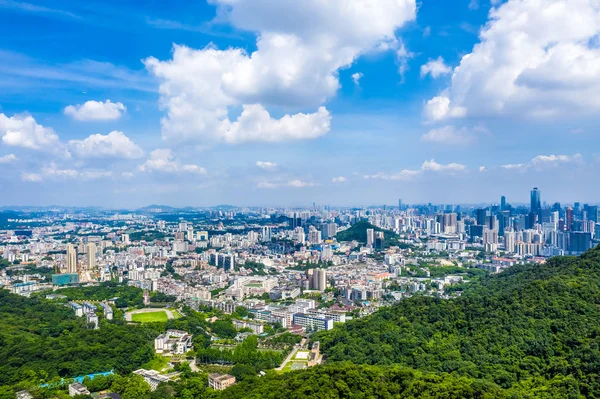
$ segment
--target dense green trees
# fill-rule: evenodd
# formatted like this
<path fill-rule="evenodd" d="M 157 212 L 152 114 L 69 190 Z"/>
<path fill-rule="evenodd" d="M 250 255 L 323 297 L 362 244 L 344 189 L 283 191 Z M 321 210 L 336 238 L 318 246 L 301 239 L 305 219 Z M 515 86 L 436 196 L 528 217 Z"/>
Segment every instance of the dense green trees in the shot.
<path fill-rule="evenodd" d="M 11 294 L 4 290 L 0 290 L 0 386 L 32 386 L 40 383 L 53 381 L 62 377 L 72 377 L 89 373 L 113 370 L 118 373 L 128 373 L 151 359 L 153 355 L 153 339 L 160 333 L 149 326 L 135 326 L 117 325 L 103 321 L 100 330 L 87 329 L 84 318 L 75 317 L 71 309 L 43 299 L 35 298 L 26 298 Z"/>
<path fill-rule="evenodd" d="M 143 307 L 143 292 L 140 288 L 118 284 L 113 282 L 104 282 L 97 286 L 77 287 L 69 287 L 58 290 L 54 293 L 67 296 L 68 300 L 82 300 L 101 301 L 115 298 L 119 298 L 114 302 L 117 307 Z"/>
<path fill-rule="evenodd" d="M 313 338 L 319 340 L 330 362 L 350 360 L 356 363 L 377 364 L 398 364 L 433 372 L 447 372 L 492 382 L 503 388 L 533 390 L 554 384 L 570 386 L 572 390 L 588 397 L 600 397 L 600 250 L 596 249 L 580 258 L 571 257 L 553 258 L 544 265 L 527 265 L 515 266 L 501 274 L 484 278 L 479 282 L 465 286 L 461 298 L 446 300 L 427 297 L 416 297 L 404 300 L 394 307 L 383 309 L 370 317 L 352 321 L 329 332 L 319 333 Z"/>
<path fill-rule="evenodd" d="M 384 231 L 386 235 L 386 238 L 390 238 L 396 235 L 393 232 L 384 230 L 366 221 L 360 221 L 353 225 L 349 228 L 336 234 L 336 239 L 341 242 L 342 241 L 352 241 L 354 240 L 359 242 L 366 243 L 367 241 L 367 229 L 372 229 L 375 231 Z"/>

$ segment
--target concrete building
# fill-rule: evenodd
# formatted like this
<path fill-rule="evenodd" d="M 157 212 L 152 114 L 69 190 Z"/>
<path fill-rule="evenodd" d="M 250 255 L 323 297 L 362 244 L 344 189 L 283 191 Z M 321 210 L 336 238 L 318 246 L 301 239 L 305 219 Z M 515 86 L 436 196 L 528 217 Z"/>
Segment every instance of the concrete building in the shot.
<path fill-rule="evenodd" d="M 157 371 L 153 370 L 138 369 L 132 373 L 142 376 L 147 383 L 149 384 L 152 391 L 156 390 L 159 384 L 170 381 L 170 379 L 168 376 L 162 375 Z"/>
<path fill-rule="evenodd" d="M 95 243 L 88 243 L 85 248 L 87 265 L 88 270 L 95 270 L 97 266 L 96 262 L 97 248 Z"/>
<path fill-rule="evenodd" d="M 78 273 L 77 251 L 76 247 L 72 244 L 67 244 L 66 251 L 66 269 L 68 274 L 74 274 Z"/>
<path fill-rule="evenodd" d="M 322 316 L 318 316 L 303 314 L 298 313 L 293 315 L 293 324 L 298 325 L 305 328 L 306 330 L 313 331 L 329 330 L 333 329 L 334 319 L 328 318 Z"/>
<path fill-rule="evenodd" d="M 179 330 L 168 330 L 163 334 L 159 335 L 155 340 L 155 352 L 161 354 L 184 354 L 192 348 L 192 336 L 187 332 Z"/>
<path fill-rule="evenodd" d="M 213 373 L 208 376 L 209 387 L 216 390 L 223 390 L 236 383 L 236 379 L 234 376 L 227 374 L 219 374 Z"/>
<path fill-rule="evenodd" d="M 79 395 L 90 395 L 90 391 L 83 385 L 80 383 L 73 383 L 68 386 L 69 396 L 73 397 Z"/>
<path fill-rule="evenodd" d="M 264 325 L 261 323 L 254 322 L 242 320 L 233 320 L 234 325 L 236 329 L 249 328 L 253 331 L 254 334 L 258 335 L 263 333 L 264 331 Z"/>

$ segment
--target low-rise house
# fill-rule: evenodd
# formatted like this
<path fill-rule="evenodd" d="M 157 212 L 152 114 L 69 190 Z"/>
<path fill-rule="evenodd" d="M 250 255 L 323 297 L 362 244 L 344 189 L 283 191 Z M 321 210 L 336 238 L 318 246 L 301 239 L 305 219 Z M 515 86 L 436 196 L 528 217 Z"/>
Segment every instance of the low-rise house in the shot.
<path fill-rule="evenodd" d="M 227 374 L 219 374 L 213 373 L 215 374 L 209 374 L 208 379 L 209 387 L 218 390 L 223 390 L 236 383 L 236 379 L 234 376 Z"/>

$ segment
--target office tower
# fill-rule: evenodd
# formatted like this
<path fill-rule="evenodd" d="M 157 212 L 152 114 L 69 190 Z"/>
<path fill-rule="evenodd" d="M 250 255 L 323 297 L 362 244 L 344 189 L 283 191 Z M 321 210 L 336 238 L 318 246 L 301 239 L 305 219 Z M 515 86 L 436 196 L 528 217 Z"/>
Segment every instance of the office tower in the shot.
<path fill-rule="evenodd" d="M 95 243 L 89 243 L 87 244 L 86 245 L 86 254 L 87 266 L 88 270 L 95 270 L 97 265 L 96 266 L 96 261 L 97 249 Z"/>
<path fill-rule="evenodd" d="M 323 223 L 322 225 L 321 223 L 322 238 L 325 239 L 329 239 L 333 237 L 337 234 L 337 224 L 335 223 Z"/>
<path fill-rule="evenodd" d="M 129 234 L 122 234 L 121 239 L 121 240 L 124 244 L 128 244 L 130 243 L 130 239 Z"/>
<path fill-rule="evenodd" d="M 574 220 L 574 213 L 573 208 L 569 207 L 567 207 L 565 213 L 565 230 L 568 231 L 572 231 Z"/>
<path fill-rule="evenodd" d="M 385 247 L 385 243 L 384 232 L 382 231 L 379 231 L 375 232 L 375 238 L 373 246 L 377 249 L 382 249 Z"/>
<path fill-rule="evenodd" d="M 485 208 L 481 208 L 476 210 L 476 215 L 477 225 L 483 226 L 487 226 L 489 222 L 488 218 L 490 214 L 489 209 Z"/>
<path fill-rule="evenodd" d="M 530 195 L 530 211 L 533 213 L 539 213 L 541 209 L 541 195 L 540 190 L 536 187 L 534 187 Z"/>
<path fill-rule="evenodd" d="M 403 209 L 403 206 L 402 199 L 399 199 L 398 202 L 398 209 L 401 210 Z"/>
<path fill-rule="evenodd" d="M 506 209 L 506 198 L 505 196 L 501 196 L 500 212 L 501 211 L 505 211 Z"/>
<path fill-rule="evenodd" d="M 264 242 L 270 242 L 272 239 L 272 230 L 271 226 L 263 226 L 262 229 L 261 240 Z"/>
<path fill-rule="evenodd" d="M 373 246 L 375 239 L 374 229 L 368 229 L 366 230 L 367 240 L 367 245 L 369 245 Z"/>
<path fill-rule="evenodd" d="M 72 274 L 74 274 L 78 272 L 77 258 L 77 251 L 76 247 L 72 244 L 67 244 L 66 253 L 66 265 L 67 273 Z"/>
<path fill-rule="evenodd" d="M 592 234 L 589 232 L 569 232 L 569 250 L 572 255 L 578 255 L 590 249 L 591 249 L 591 244 Z"/>

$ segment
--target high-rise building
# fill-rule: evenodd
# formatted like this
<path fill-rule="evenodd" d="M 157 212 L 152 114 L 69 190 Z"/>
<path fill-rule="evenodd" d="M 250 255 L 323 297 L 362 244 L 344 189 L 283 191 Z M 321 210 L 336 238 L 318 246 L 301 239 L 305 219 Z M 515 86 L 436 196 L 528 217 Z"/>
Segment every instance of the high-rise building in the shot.
<path fill-rule="evenodd" d="M 261 240 L 264 242 L 270 242 L 272 239 L 272 230 L 271 226 L 263 226 L 262 229 Z"/>
<path fill-rule="evenodd" d="M 322 292 L 326 289 L 326 269 L 310 269 L 309 272 L 309 276 L 311 276 L 311 283 L 310 285 L 311 289 L 318 290 Z"/>
<path fill-rule="evenodd" d="M 88 270 L 95 270 L 97 265 L 96 266 L 96 261 L 97 249 L 95 243 L 88 243 L 85 248 L 86 250 L 86 254 L 87 266 Z"/>
<path fill-rule="evenodd" d="M 77 255 L 77 251 L 76 247 L 72 244 L 67 244 L 66 251 L 66 265 L 67 273 L 70 274 L 74 274 L 78 273 Z"/>
<path fill-rule="evenodd" d="M 574 222 L 574 213 L 573 208 L 569 207 L 567 207 L 565 213 L 565 230 L 568 231 L 572 231 Z"/>
<path fill-rule="evenodd" d="M 505 196 L 501 196 L 500 211 L 505 211 L 506 209 L 506 198 Z"/>
<path fill-rule="evenodd" d="M 367 245 L 369 245 L 373 246 L 375 239 L 374 229 L 368 229 L 366 230 L 367 240 Z"/>
<path fill-rule="evenodd" d="M 541 194 L 540 190 L 536 187 L 534 187 L 530 194 L 530 212 L 537 215 L 537 219 L 540 223 L 542 219 L 541 211 L 542 209 L 541 202 Z"/>

